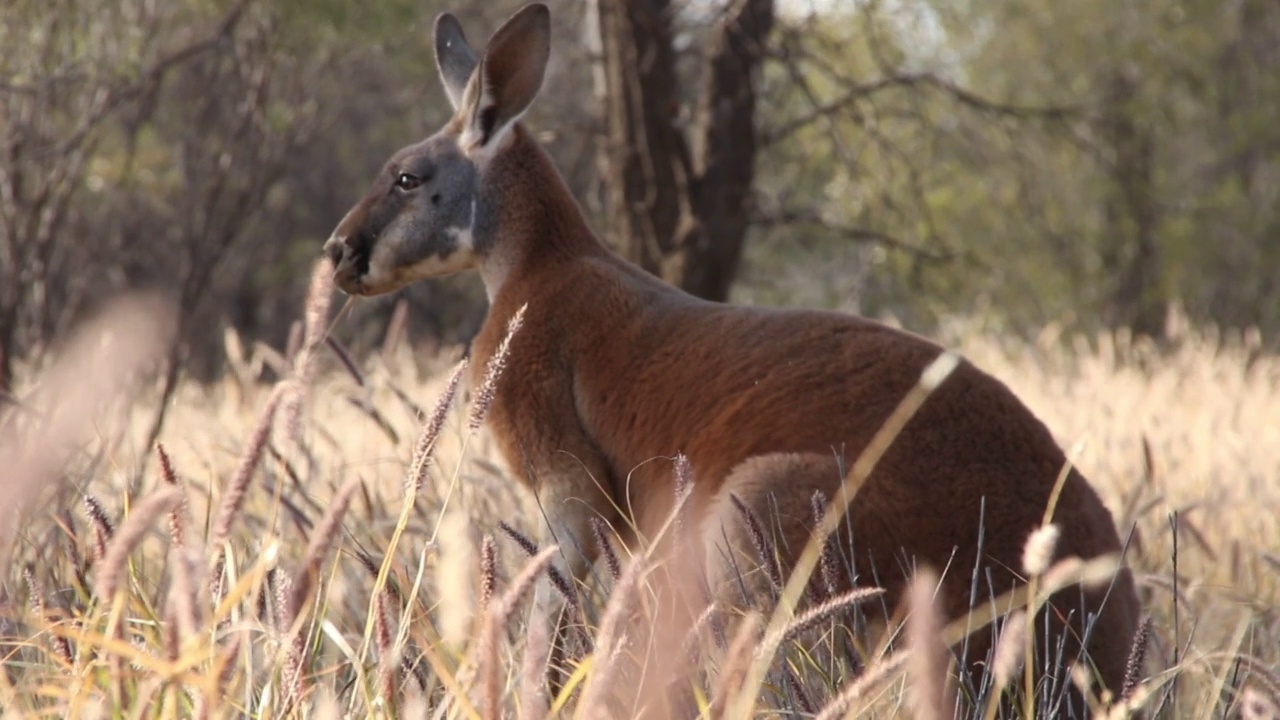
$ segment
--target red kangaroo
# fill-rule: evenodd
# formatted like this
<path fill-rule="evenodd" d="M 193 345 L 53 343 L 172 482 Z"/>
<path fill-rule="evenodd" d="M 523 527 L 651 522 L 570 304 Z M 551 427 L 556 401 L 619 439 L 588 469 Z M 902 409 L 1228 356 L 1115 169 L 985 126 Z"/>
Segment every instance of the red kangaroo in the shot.
<path fill-rule="evenodd" d="M 598 553 L 589 529 L 593 516 L 609 523 L 628 544 L 641 545 L 664 524 L 676 496 L 672 459 L 682 452 L 693 470 L 692 494 L 684 507 L 718 597 L 727 599 L 724 550 L 750 556 L 740 503 L 772 530 L 783 561 L 792 562 L 812 532 L 814 493 L 834 499 L 848 468 L 942 349 L 923 338 L 858 317 L 829 312 L 741 307 L 694 298 L 631 265 L 599 240 L 551 160 L 520 120 L 540 90 L 550 52 L 550 11 L 536 3 L 511 16 L 477 57 L 454 16 L 441 15 L 435 25 L 435 51 L 444 88 L 456 112 L 437 134 L 393 153 L 365 196 L 346 215 L 325 245 L 341 290 L 364 296 L 388 293 L 417 280 L 477 269 L 491 301 L 488 315 L 472 346 L 471 381 L 478 382 L 517 310 L 528 307 L 486 419 L 512 474 L 534 491 L 542 508 L 542 540 L 562 548 L 555 564 L 567 576 L 584 580 Z M 1002 383 L 962 360 L 905 426 L 853 499 L 839 540 L 846 584 L 882 585 L 893 607 L 917 562 L 942 570 L 943 608 L 954 618 L 1023 582 L 1021 552 L 1030 533 L 1038 527 L 1066 458 L 1048 430 Z M 1122 569 L 1106 589 L 1062 591 L 1043 614 L 1071 664 L 1085 651 L 1103 686 L 1119 691 L 1139 610 L 1131 575 Z M 1083 476 L 1072 470 L 1052 515 L 1061 532 L 1054 557 L 1095 558 L 1122 550 L 1112 517 Z M 556 614 L 561 602 L 545 581 L 535 590 L 535 614 Z M 967 662 L 983 662 L 991 644 L 990 633 L 970 639 Z"/>

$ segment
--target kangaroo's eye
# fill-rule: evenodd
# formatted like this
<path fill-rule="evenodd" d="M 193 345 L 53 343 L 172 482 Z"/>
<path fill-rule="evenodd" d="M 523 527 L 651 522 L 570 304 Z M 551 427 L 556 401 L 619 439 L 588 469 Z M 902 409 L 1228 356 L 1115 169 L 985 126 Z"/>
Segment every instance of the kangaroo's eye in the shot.
<path fill-rule="evenodd" d="M 408 173 L 401 173 L 396 177 L 395 186 L 399 189 L 407 191 L 415 189 L 420 186 L 422 182 L 421 178 Z"/>

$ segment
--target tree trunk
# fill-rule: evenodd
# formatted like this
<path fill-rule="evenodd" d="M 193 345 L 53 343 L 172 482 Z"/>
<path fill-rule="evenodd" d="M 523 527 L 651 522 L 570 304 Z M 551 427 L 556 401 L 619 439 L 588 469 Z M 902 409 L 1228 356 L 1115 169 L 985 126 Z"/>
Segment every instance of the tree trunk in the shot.
<path fill-rule="evenodd" d="M 664 258 L 672 252 L 676 230 L 685 211 L 682 205 L 687 193 L 683 186 L 686 175 L 681 165 L 683 139 L 675 125 L 678 107 L 676 74 L 669 19 L 671 7 L 668 0 L 597 0 L 601 73 L 597 73 L 597 94 L 602 105 L 607 133 L 600 160 L 610 218 L 609 231 L 616 246 L 630 260 L 650 272 L 661 275 Z"/>
<path fill-rule="evenodd" d="M 1107 226 L 1102 255 L 1103 261 L 1113 280 L 1103 313 L 1109 327 L 1129 327 L 1137 334 L 1157 338 L 1163 338 L 1166 307 L 1159 285 L 1160 256 L 1156 233 L 1158 217 L 1154 184 L 1155 141 L 1152 129 L 1140 123 L 1133 105 L 1139 82 L 1131 73 L 1118 69 L 1105 80 L 1104 111 L 1101 129 L 1111 155 L 1111 175 L 1112 187 L 1105 204 Z"/>
<path fill-rule="evenodd" d="M 1275 267 L 1280 255 L 1273 240 L 1280 228 L 1280 216 L 1275 212 L 1280 194 L 1272 180 L 1278 168 L 1280 137 L 1271 118 L 1280 83 L 1280 10 L 1272 0 L 1245 0 L 1234 5 L 1236 31 L 1221 53 L 1214 83 L 1218 94 L 1219 154 L 1223 158 L 1213 179 L 1219 186 L 1237 187 L 1246 212 L 1214 223 L 1213 240 L 1217 262 L 1205 270 L 1214 274 L 1208 300 L 1209 316 L 1224 326 L 1239 328 L 1273 323 L 1280 305 L 1275 273 L 1257 273 L 1256 268 Z"/>
<path fill-rule="evenodd" d="M 12 321 L 5 317 L 0 319 L 0 410 L 3 409 L 13 391 L 13 360 L 11 354 L 13 327 Z"/>
<path fill-rule="evenodd" d="M 681 100 L 672 41 L 670 0 L 596 0 L 600 62 L 596 82 L 608 136 L 600 157 L 613 243 L 633 262 L 693 294 L 720 302 L 727 299 L 741 259 L 756 154 L 755 83 L 774 16 L 773 0 L 734 0 L 727 6 L 703 58 L 703 81 L 687 138 L 677 124 Z"/>

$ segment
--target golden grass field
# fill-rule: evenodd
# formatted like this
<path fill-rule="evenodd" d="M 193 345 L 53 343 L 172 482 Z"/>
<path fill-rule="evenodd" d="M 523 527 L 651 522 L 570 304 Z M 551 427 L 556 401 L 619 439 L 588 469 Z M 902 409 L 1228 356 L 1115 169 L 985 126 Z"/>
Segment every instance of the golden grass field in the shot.
<path fill-rule="evenodd" d="M 505 474 L 484 431 L 471 431 L 464 392 L 457 393 L 428 457 L 419 446 L 460 349 L 424 359 L 393 343 L 349 373 L 315 335 L 292 360 L 229 335 L 230 373 L 214 386 L 181 385 L 159 438 L 174 469 L 167 478 L 154 449 L 142 445 L 156 407 L 145 391 L 130 405 L 111 400 L 103 387 L 129 376 L 134 358 L 103 370 L 111 342 L 69 347 L 65 361 L 29 379 L 32 412 L 16 411 L 0 432 L 7 509 L 23 508 L 19 521 L 7 519 L 0 624 L 6 672 L 0 674 L 3 716 L 142 717 L 530 717 L 550 710 L 569 718 L 622 714 L 607 696 L 616 678 L 618 617 L 606 589 L 615 582 L 640 593 L 626 573 L 585 596 L 585 635 L 614 652 L 583 659 L 560 696 L 540 698 L 536 663 L 547 639 L 521 623 L 527 558 L 497 523 L 528 529 L 532 504 Z M 1135 701 L 1149 716 L 1280 718 L 1280 359 L 1261 353 L 1258 338 L 1227 338 L 1180 326 L 1166 352 L 1116 336 L 1064 337 L 1051 327 L 1034 343 L 1002 337 L 976 320 L 951 323 L 940 339 L 1007 383 L 1045 420 L 1112 509 L 1124 534 L 1136 522 L 1128 557 L 1153 624 Z M 871 655 L 859 679 L 785 646 L 794 688 L 743 687 L 743 661 L 734 652 L 748 641 L 711 654 L 696 681 L 703 717 L 931 717 L 919 687 L 935 683 L 905 654 Z M 296 369 L 305 384 L 273 386 L 259 379 L 263 357 Z M 426 458 L 425 480 L 408 503 L 406 479 Z M 246 481 L 242 505 L 226 501 L 236 478 Z M 85 494 L 102 507 L 98 520 L 86 511 Z M 40 402 L 70 410 L 39 415 Z M 134 325 L 113 325 L 117 337 Z"/>

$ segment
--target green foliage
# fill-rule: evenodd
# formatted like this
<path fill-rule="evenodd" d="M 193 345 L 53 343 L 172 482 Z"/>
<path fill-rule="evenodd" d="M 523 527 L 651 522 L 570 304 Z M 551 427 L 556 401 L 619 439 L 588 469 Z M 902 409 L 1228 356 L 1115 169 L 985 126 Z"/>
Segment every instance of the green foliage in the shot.
<path fill-rule="evenodd" d="M 926 325 L 941 311 L 986 304 L 1016 326 L 1032 330 L 1051 319 L 1072 316 L 1087 325 L 1133 321 L 1125 312 L 1126 291 L 1151 312 L 1181 304 L 1195 320 L 1261 326 L 1270 334 L 1280 327 L 1280 295 L 1263 260 L 1275 256 L 1280 200 L 1280 50 L 1280 12 L 1270 3 L 1150 0 L 1131 3 L 1004 0 L 979 3 L 869 3 L 841 13 L 787 18 L 777 40 L 782 51 L 767 74 L 762 124 L 767 133 L 821 107 L 839 107 L 769 147 L 761 163 L 760 191 L 778 206 L 804 206 L 825 221 L 802 230 L 809 242 L 800 243 L 795 228 L 770 226 L 759 231 L 742 296 L 751 299 L 785 295 L 772 269 L 781 264 L 828 264 L 832 256 L 812 246 L 848 242 L 851 227 L 896 239 L 869 271 L 874 277 L 853 304 L 870 313 L 889 312 Z M 1150 272 L 1134 280 L 1137 265 Z"/>

